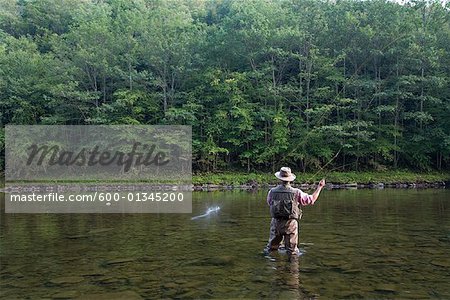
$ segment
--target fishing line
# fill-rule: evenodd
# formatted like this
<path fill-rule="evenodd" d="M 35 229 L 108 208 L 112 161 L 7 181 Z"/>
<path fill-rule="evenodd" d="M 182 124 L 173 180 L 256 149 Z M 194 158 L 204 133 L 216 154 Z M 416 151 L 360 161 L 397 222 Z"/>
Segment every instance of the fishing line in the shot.
<path fill-rule="evenodd" d="M 309 178 L 308 177 L 307 181 L 308 183 L 310 179 L 312 179 L 318 174 L 329 164 L 338 156 L 343 147 L 342 145 L 341 147 L 334 156 L 331 160 L 330 160 L 323 166 L 314 174 Z"/>
<path fill-rule="evenodd" d="M 191 220 L 195 220 L 201 218 L 209 216 L 211 213 L 215 213 L 219 211 L 220 209 L 220 207 L 219 206 L 216 206 L 208 208 L 206 212 L 204 214 L 192 217 Z"/>

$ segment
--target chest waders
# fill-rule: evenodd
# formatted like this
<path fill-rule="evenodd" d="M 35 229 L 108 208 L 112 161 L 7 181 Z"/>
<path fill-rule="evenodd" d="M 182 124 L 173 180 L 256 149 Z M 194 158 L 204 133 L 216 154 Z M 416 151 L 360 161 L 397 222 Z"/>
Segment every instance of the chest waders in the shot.
<path fill-rule="evenodd" d="M 283 238 L 286 249 L 289 255 L 293 254 L 295 255 L 300 254 L 297 247 L 298 239 L 298 220 L 301 219 L 302 211 L 299 207 L 299 203 L 295 196 L 297 191 L 289 186 L 279 185 L 271 190 L 270 194 L 272 202 L 270 207 L 270 211 L 272 218 L 270 228 L 270 234 L 269 241 L 265 249 L 265 253 L 269 253 L 270 251 L 277 250 Z"/>

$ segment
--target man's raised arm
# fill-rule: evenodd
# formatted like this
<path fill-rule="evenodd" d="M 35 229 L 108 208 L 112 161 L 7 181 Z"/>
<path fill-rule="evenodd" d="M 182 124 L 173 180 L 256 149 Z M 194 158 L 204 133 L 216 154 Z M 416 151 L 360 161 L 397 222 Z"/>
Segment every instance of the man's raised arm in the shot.
<path fill-rule="evenodd" d="M 312 203 L 313 205 L 316 200 L 317 200 L 322 189 L 325 185 L 325 179 L 322 179 L 319 183 L 318 187 L 317 188 L 313 194 L 312 195 Z"/>

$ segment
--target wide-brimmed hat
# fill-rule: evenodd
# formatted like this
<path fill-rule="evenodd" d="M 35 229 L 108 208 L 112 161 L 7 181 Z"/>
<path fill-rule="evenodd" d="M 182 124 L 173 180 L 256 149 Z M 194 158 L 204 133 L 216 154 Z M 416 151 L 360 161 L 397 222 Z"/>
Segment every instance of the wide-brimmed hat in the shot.
<path fill-rule="evenodd" d="M 295 174 L 294 175 L 289 167 L 282 167 L 279 172 L 276 172 L 275 175 L 277 178 L 283 181 L 291 181 L 295 180 L 296 177 Z"/>

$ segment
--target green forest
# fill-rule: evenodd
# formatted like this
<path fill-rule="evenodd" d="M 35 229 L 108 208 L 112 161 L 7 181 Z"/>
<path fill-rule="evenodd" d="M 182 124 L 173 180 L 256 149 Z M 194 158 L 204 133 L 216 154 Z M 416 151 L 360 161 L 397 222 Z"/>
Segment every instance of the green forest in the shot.
<path fill-rule="evenodd" d="M 408 1 L 404 4 L 383 0 L 357 1 L 275 0 L 0 0 L 0 148 L 4 154 L 4 126 L 8 124 L 91 124 L 166 124 L 193 125 L 193 170 L 199 172 L 240 170 L 246 172 L 271 171 L 287 164 L 299 172 L 314 172 L 321 169 L 340 171 L 380 171 L 401 169 L 417 171 L 449 170 L 450 164 L 450 38 L 449 5 L 438 1 Z"/>

